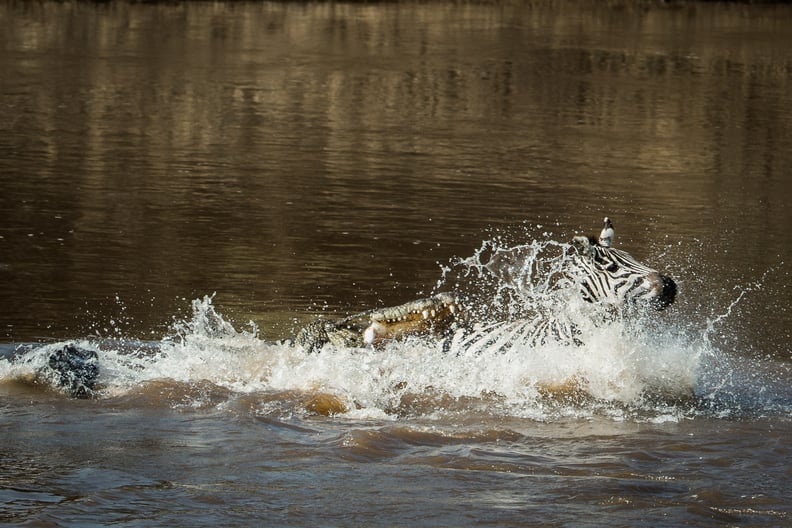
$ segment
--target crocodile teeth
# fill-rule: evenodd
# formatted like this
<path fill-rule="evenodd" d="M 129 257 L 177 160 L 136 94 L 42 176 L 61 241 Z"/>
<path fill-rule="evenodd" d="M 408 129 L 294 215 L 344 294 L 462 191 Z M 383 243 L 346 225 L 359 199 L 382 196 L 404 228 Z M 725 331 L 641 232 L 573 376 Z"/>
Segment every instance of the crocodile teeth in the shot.
<path fill-rule="evenodd" d="M 423 310 L 422 315 L 424 319 L 427 319 L 429 317 L 429 313 L 428 310 Z"/>

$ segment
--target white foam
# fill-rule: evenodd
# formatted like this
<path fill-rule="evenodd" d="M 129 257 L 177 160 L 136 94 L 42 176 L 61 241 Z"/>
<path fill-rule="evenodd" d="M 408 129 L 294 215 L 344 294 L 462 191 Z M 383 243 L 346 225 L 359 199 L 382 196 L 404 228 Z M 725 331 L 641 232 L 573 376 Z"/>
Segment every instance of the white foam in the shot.
<path fill-rule="evenodd" d="M 122 354 L 118 355 L 112 378 L 117 392 L 125 385 L 164 378 L 180 381 L 206 380 L 237 392 L 298 391 L 328 392 L 339 396 L 350 410 L 350 416 L 380 418 L 399 405 L 404 394 L 420 395 L 441 394 L 453 400 L 480 399 L 495 394 L 492 412 L 540 419 L 544 411 L 543 388 L 577 379 L 591 398 L 628 404 L 641 398 L 649 391 L 671 395 L 688 394 L 695 384 L 700 352 L 678 335 L 649 336 L 634 332 L 624 321 L 586 329 L 586 343 L 580 347 L 555 343 L 539 346 L 518 343 L 504 352 L 498 346 L 467 353 L 443 352 L 442 343 L 415 339 L 389 344 L 383 349 L 349 349 L 326 346 L 320 353 L 306 354 L 299 346 L 262 342 L 253 333 L 237 331 L 217 314 L 209 297 L 194 302 L 195 317 L 176 336 L 162 342 L 160 353 L 127 367 L 121 365 Z M 103 364 L 112 363 L 112 354 L 105 353 Z M 590 410 L 578 408 L 574 412 L 585 415 Z"/>
<path fill-rule="evenodd" d="M 321 392 L 337 395 L 348 409 L 346 416 L 353 419 L 391 419 L 400 412 L 417 412 L 429 418 L 435 413 L 467 411 L 544 420 L 565 416 L 584 417 L 600 414 L 618 420 L 634 417 L 636 408 L 651 422 L 676 421 L 686 412 L 674 408 L 674 401 L 695 395 L 708 401 L 723 401 L 724 390 L 736 391 L 729 368 L 712 369 L 724 356 L 708 340 L 713 328 L 728 319 L 732 306 L 699 328 L 671 316 L 643 313 L 615 315 L 610 308 L 581 302 L 572 283 L 559 272 L 568 256 L 566 245 L 548 241 L 510 248 L 495 239 L 485 242 L 475 255 L 446 268 L 441 287 L 471 291 L 472 313 L 482 328 L 479 340 L 470 341 L 459 335 L 445 352 L 440 341 L 411 339 L 386 345 L 383 349 L 352 349 L 327 346 L 319 353 L 309 354 L 293 344 L 262 342 L 255 327 L 240 332 L 215 309 L 211 296 L 194 300 L 192 319 L 178 323 L 164 340 L 137 349 L 129 343 L 97 345 L 84 339 L 77 344 L 99 351 L 100 382 L 105 397 L 119 396 L 157 379 L 191 383 L 207 382 L 230 389 L 234 394 L 276 393 L 290 391 Z M 580 332 L 580 347 L 564 342 L 533 343 L 519 324 L 503 323 L 503 318 L 549 317 L 574 324 Z M 0 360 L 0 379 L 28 376 L 45 366 L 48 354 L 60 344 L 52 344 L 25 356 L 25 361 Z M 484 253 L 521 256 L 517 264 L 488 265 Z M 426 405 L 404 403 L 419 400 Z"/>
<path fill-rule="evenodd" d="M 382 349 L 341 349 L 327 345 L 320 354 L 305 354 L 299 347 L 262 343 L 253 332 L 239 332 L 215 310 L 210 296 L 193 302 L 193 318 L 174 327 L 174 335 L 161 343 L 160 352 L 147 363 L 130 369 L 116 368 L 115 378 L 123 383 L 167 378 L 179 381 L 207 380 L 237 391 L 326 391 L 340 396 L 355 412 L 379 412 L 397 407 L 403 395 L 442 394 L 452 399 L 475 398 L 497 393 L 498 412 L 532 416 L 542 412 L 543 389 L 576 382 L 591 398 L 624 403 L 635 401 L 651 389 L 670 394 L 689 394 L 695 381 L 697 358 L 688 344 L 667 336 L 659 336 L 641 331 L 640 320 L 608 319 L 607 309 L 580 301 L 574 286 L 561 272 L 569 255 L 564 244 L 536 241 L 516 248 L 502 248 L 493 242 L 484 243 L 476 255 L 457 264 L 459 274 L 473 281 L 464 286 L 474 293 L 472 311 L 482 329 L 477 340 L 467 341 L 460 336 L 445 353 L 440 342 L 412 340 L 391 344 Z M 537 346 L 529 336 L 532 325 L 504 324 L 496 312 L 511 318 L 555 317 L 580 329 L 583 346 L 551 341 Z M 482 258 L 485 251 L 504 257 L 499 261 Z"/>

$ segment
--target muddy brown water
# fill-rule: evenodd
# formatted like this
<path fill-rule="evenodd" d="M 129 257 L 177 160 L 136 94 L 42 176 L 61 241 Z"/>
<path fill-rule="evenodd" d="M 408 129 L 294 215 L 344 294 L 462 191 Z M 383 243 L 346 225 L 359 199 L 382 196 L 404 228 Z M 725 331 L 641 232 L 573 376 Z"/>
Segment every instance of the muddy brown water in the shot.
<path fill-rule="evenodd" d="M 789 276 L 792 187 L 792 8 L 784 5 L 628 2 L 360 3 L 104 2 L 0 2 L 0 523 L 17 526 L 155 525 L 426 526 L 495 525 L 590 526 L 680 525 L 777 526 L 791 524 L 792 359 Z M 679 302 L 649 324 L 591 335 L 582 350 L 526 350 L 511 355 L 447 356 L 424 344 L 402 344 L 382 350 L 330 350 L 315 356 L 276 342 L 309 320 L 404 302 L 446 287 L 443 270 L 492 242 L 506 246 L 596 232 L 604 215 L 614 219 L 619 247 L 673 276 L 679 284 Z M 69 340 L 99 350 L 103 390 L 95 400 L 74 400 L 33 381 L 42 348 Z M 547 394 L 540 387 L 571 377 L 589 384 L 590 394 Z M 657 387 L 689 387 L 694 397 L 667 398 Z M 335 401 L 347 412 L 322 415 Z"/>

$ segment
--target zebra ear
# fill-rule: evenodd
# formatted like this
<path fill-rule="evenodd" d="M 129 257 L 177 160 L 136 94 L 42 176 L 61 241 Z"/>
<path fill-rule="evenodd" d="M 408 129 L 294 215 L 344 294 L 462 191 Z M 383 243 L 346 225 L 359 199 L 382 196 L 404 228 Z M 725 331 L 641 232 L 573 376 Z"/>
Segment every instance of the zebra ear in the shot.
<path fill-rule="evenodd" d="M 572 245 L 577 252 L 581 255 L 586 256 L 593 256 L 594 252 L 595 241 L 590 237 L 579 235 L 574 237 L 572 241 Z"/>

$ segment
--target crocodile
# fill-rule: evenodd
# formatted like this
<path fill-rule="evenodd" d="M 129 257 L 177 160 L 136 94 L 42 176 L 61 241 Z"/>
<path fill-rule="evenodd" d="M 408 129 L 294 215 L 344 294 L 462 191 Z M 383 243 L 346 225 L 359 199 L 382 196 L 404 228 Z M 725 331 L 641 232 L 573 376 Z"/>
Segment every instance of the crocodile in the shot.
<path fill-rule="evenodd" d="M 308 353 L 318 353 L 327 345 L 345 348 L 377 347 L 387 342 L 414 336 L 424 336 L 442 339 L 445 345 L 457 331 L 468 332 L 467 342 L 488 343 L 486 331 L 471 325 L 470 311 L 456 294 L 443 292 L 395 306 L 373 309 L 337 319 L 319 319 L 309 323 L 299 330 L 293 340 L 285 341 L 295 343 Z M 572 269 L 566 271 L 571 279 L 579 281 L 581 297 L 590 302 L 607 302 L 617 306 L 632 302 L 643 302 L 660 311 L 675 302 L 676 284 L 673 279 L 640 263 L 626 252 L 612 248 L 614 237 L 612 222 L 606 217 L 600 237 L 575 236 L 572 243 L 577 258 L 572 260 Z M 84 349 L 74 344 L 68 344 L 52 353 L 42 375 L 58 388 L 73 397 L 84 398 L 95 395 L 99 371 L 96 352 Z M 536 343 L 544 343 L 546 339 L 566 339 L 576 345 L 581 345 L 574 328 L 569 328 L 551 317 L 522 321 L 503 321 L 507 325 L 515 324 L 531 326 Z"/>
<path fill-rule="evenodd" d="M 317 352 L 327 343 L 340 347 L 354 347 L 377 346 L 387 341 L 401 339 L 408 336 L 446 335 L 457 327 L 458 323 L 464 319 L 457 297 L 449 293 L 439 293 L 430 297 L 411 301 L 401 305 L 371 310 L 334 320 L 326 320 L 322 319 L 312 322 L 300 329 L 295 338 L 295 342 L 309 352 Z"/>

